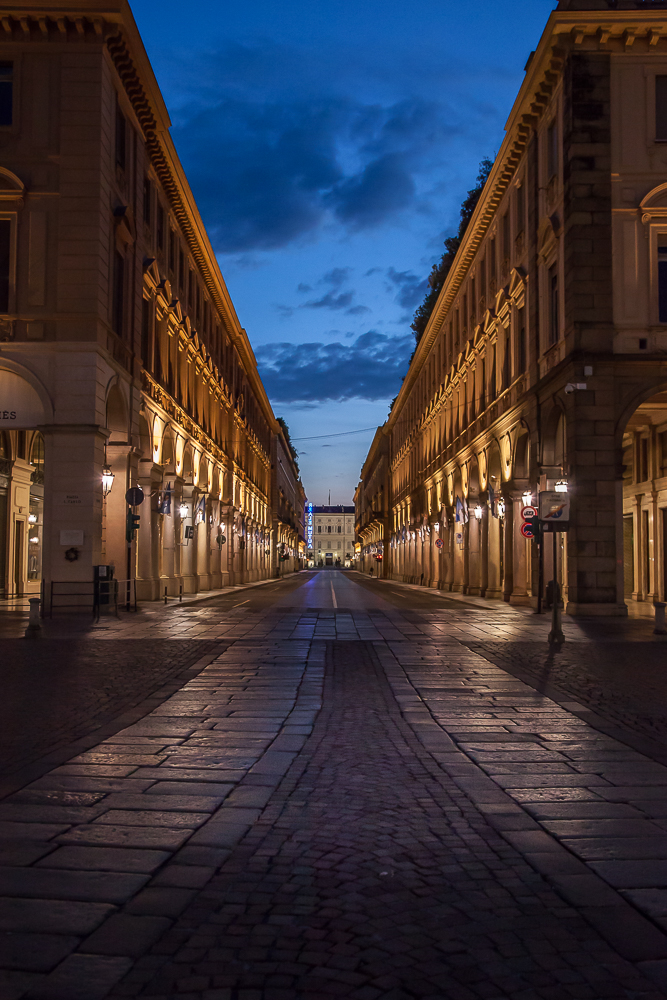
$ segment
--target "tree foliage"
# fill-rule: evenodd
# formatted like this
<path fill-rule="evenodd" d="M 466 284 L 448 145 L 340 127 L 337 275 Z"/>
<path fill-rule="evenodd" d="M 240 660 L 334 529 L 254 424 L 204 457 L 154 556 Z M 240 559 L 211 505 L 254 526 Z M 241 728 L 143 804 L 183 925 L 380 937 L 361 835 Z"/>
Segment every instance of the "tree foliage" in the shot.
<path fill-rule="evenodd" d="M 292 442 L 288 426 L 283 417 L 277 417 L 276 419 L 282 430 L 286 442 L 298 474 L 299 471 L 298 460 L 298 452 Z"/>
<path fill-rule="evenodd" d="M 493 165 L 491 159 L 485 158 L 481 161 L 475 187 L 469 191 L 461 206 L 459 228 L 457 234 L 444 239 L 445 251 L 438 263 L 433 265 L 428 281 L 430 287 L 423 302 L 416 310 L 411 326 L 418 344 L 424 332 L 462 241 Z"/>

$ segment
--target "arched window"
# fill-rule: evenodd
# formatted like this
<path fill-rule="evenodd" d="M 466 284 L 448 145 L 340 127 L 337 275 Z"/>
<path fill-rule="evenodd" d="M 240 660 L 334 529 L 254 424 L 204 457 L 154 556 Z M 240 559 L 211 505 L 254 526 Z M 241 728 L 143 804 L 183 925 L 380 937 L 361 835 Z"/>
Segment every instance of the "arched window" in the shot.
<path fill-rule="evenodd" d="M 44 484 L 44 458 L 45 454 L 43 437 L 40 432 L 36 432 L 32 440 L 30 458 L 30 463 L 33 467 L 31 478 L 32 483 Z"/>

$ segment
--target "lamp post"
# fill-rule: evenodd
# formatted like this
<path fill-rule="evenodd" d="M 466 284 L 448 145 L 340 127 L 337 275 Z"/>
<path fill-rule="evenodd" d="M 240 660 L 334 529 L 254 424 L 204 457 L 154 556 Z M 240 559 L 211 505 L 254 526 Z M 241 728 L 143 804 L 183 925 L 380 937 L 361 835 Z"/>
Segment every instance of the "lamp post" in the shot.
<path fill-rule="evenodd" d="M 562 628 L 560 601 L 560 587 L 558 581 L 557 552 L 557 533 L 554 529 L 553 536 L 552 558 L 553 564 L 552 587 L 552 625 L 551 630 L 548 636 L 548 642 L 552 645 L 561 645 L 565 640 Z M 568 493 L 568 481 L 563 479 L 555 483 L 554 488 L 555 492 L 562 493 Z"/>

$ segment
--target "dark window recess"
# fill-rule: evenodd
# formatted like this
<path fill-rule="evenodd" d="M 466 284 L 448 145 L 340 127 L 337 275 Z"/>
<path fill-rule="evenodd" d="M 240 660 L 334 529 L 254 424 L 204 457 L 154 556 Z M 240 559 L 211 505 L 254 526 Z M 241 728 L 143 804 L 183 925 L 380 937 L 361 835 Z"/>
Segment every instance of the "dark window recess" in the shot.
<path fill-rule="evenodd" d="M 124 170 L 126 166 L 127 150 L 127 125 L 126 120 L 119 106 L 117 104 L 116 109 L 115 136 L 115 161 L 117 166 Z"/>
<path fill-rule="evenodd" d="M 559 296 L 557 266 L 555 265 L 549 269 L 548 276 L 548 291 L 549 313 L 548 327 L 549 333 L 549 346 L 556 344 L 559 338 Z"/>
<path fill-rule="evenodd" d="M 158 202 L 156 217 L 156 230 L 157 246 L 160 251 L 164 251 L 165 241 L 165 214 L 162 207 Z"/>
<path fill-rule="evenodd" d="M 152 370 L 152 342 L 151 332 L 152 310 L 152 303 L 148 300 L 144 298 L 142 301 L 142 339 L 141 350 L 143 365 L 146 370 Z"/>
<path fill-rule="evenodd" d="M 144 177 L 143 188 L 143 218 L 146 225 L 150 226 L 152 218 L 152 185 L 150 180 L 148 177 Z"/>
<path fill-rule="evenodd" d="M 0 126 L 11 126 L 13 123 L 13 64 L 10 62 L 0 62 Z"/>
<path fill-rule="evenodd" d="M 168 243 L 168 267 L 174 272 L 176 265 L 176 240 L 174 231 L 170 228 L 169 232 Z"/>
<path fill-rule="evenodd" d="M 184 298 L 185 288 L 185 280 L 184 257 L 183 251 L 179 247 L 179 263 L 178 267 L 179 273 L 179 286 L 182 298 Z"/>
<path fill-rule="evenodd" d="M 525 322 L 523 315 L 523 309 L 520 313 L 519 330 L 519 360 L 518 358 L 519 366 L 518 373 L 525 373 L 527 366 L 527 336 Z"/>
<path fill-rule="evenodd" d="M 123 256 L 116 250 L 114 256 L 113 281 L 112 314 L 112 328 L 117 335 L 122 336 L 123 332 L 124 292 L 124 278 L 125 262 Z"/>
<path fill-rule="evenodd" d="M 524 230 L 525 226 L 525 206 L 524 187 L 517 187 L 515 194 L 515 211 L 516 229 L 517 235 L 521 234 Z"/>
<path fill-rule="evenodd" d="M 655 79 L 655 108 L 656 112 L 655 133 L 656 141 L 667 141 L 667 75 L 658 75 Z"/>
<path fill-rule="evenodd" d="M 647 348 L 647 338 L 639 338 L 638 345 L 640 350 L 646 350 Z"/>
<path fill-rule="evenodd" d="M 558 130 L 557 121 L 552 122 L 547 131 L 547 167 L 548 181 L 558 174 Z"/>
<path fill-rule="evenodd" d="M 659 240 L 658 247 L 658 283 L 659 305 L 659 322 L 667 322 L 667 237 L 664 237 Z"/>
<path fill-rule="evenodd" d="M 510 256 L 510 217 L 509 212 L 506 212 L 502 220 L 502 236 L 503 256 L 503 260 L 508 260 Z"/>
<path fill-rule="evenodd" d="M 11 267 L 11 222 L 7 219 L 0 219 L 0 313 L 9 313 L 9 308 Z"/>

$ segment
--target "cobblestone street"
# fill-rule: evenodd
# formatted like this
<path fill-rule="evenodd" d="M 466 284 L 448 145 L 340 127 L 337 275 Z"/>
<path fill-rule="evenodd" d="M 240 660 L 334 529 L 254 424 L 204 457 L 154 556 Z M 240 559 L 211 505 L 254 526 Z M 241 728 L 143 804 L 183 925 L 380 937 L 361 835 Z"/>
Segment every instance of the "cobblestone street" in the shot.
<path fill-rule="evenodd" d="M 548 621 L 519 608 L 443 596 L 336 572 L 311 573 L 188 606 L 124 616 L 93 635 L 79 622 L 54 622 L 35 644 L 5 639 L 4 647 L 31 679 L 40 657 L 77 635 L 88 653 L 78 666 L 100 688 L 101 666 L 117 662 L 121 644 L 133 646 L 133 687 L 127 682 L 88 696 L 103 734 L 57 765 L 41 759 L 40 776 L 7 795 L 0 806 L 0 991 L 1 1000 L 86 1000 L 141 996 L 164 1000 L 314 1000 L 327 997 L 464 999 L 667 998 L 667 767 L 663 766 L 664 640 L 653 636 L 651 622 L 566 623 L 567 644 L 543 672 Z M 80 739 L 76 689 L 62 698 L 62 742 Z M 39 766 L 17 725 L 2 745 L 9 759 Z M 45 716 L 54 686 L 35 696 L 35 711 Z M 623 728 L 623 699 L 634 699 L 631 725 Z M 605 691 L 604 657 L 613 665 L 614 685 Z M 626 675 L 644 665 L 645 684 Z M 598 687 L 582 679 L 587 662 Z"/>

